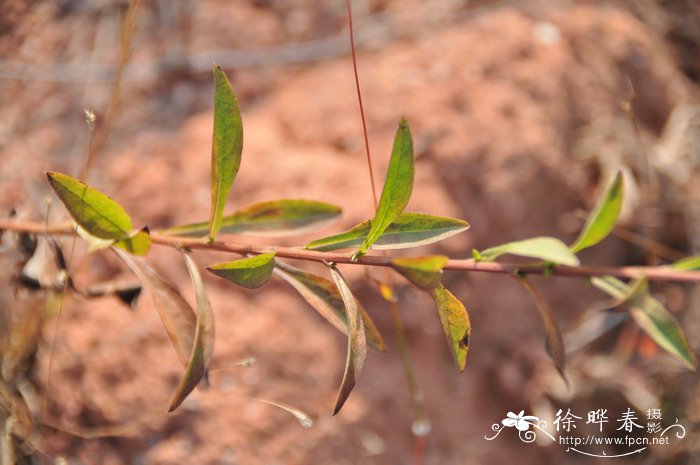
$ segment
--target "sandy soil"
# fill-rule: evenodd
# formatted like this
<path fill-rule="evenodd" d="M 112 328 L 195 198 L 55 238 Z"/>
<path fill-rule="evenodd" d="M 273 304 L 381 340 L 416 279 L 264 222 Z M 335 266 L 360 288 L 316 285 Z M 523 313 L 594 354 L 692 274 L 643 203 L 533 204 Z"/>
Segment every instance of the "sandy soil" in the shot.
<path fill-rule="evenodd" d="M 650 1 L 644 11 L 629 11 L 612 2 L 528 2 L 519 8 L 485 2 L 362 2 L 357 20 L 365 48 L 358 56 L 376 171 L 384 174 L 396 121 L 406 115 L 415 136 L 418 175 L 409 209 L 468 219 L 473 227 L 465 234 L 419 252 L 468 257 L 470 250 L 537 235 L 552 235 L 571 241 L 579 224 L 573 212 L 590 207 L 604 174 L 604 161 L 576 156 L 582 126 L 607 116 L 625 117 L 619 103 L 627 98 L 630 80 L 636 91 L 632 106 L 645 134 L 656 138 L 675 104 L 693 97 L 698 89 L 680 65 L 679 52 L 650 18 L 668 18 Z M 162 414 L 182 369 L 147 294 L 131 312 L 110 299 L 66 302 L 59 327 L 50 392 L 50 419 L 69 429 L 126 424 L 127 437 L 84 439 L 37 424 L 36 442 L 50 455 L 61 454 L 72 464 L 409 464 L 413 451 L 412 409 L 387 308 L 358 269 L 345 267 L 353 289 L 374 318 L 388 343 L 388 353 L 370 352 L 362 379 L 340 415 L 329 416 L 345 359 L 345 339 L 281 282 L 273 281 L 257 292 L 243 291 L 212 278 L 206 282 L 216 316 L 217 338 L 210 390 L 195 392 L 175 414 Z M 572 391 L 566 393 L 543 349 L 543 331 L 534 307 L 516 281 L 505 277 L 448 273 L 444 282 L 469 308 L 473 330 L 467 370 L 457 374 L 431 301 L 407 286 L 400 285 L 401 308 L 431 425 L 425 464 L 569 463 L 565 448 L 524 445 L 512 437 L 489 442 L 483 438 L 507 411 L 533 410 L 545 413 L 563 406 L 620 408 L 630 402 L 629 384 L 618 380 L 614 371 L 622 359 L 622 372 L 694 422 L 692 404 L 698 381 L 657 351 L 625 358 L 622 340 L 639 337 L 628 327 L 571 358 Z M 290 66 L 268 65 L 228 71 L 240 95 L 245 129 L 244 159 L 229 201 L 230 210 L 259 200 L 300 197 L 342 205 L 343 220 L 313 235 L 276 242 L 295 245 L 371 217 L 371 205 L 351 63 L 342 49 L 335 58 Z M 156 229 L 208 217 L 211 128 L 211 78 L 204 71 L 161 68 L 161 79 L 124 82 L 122 104 L 90 175 L 90 181 L 130 210 L 136 222 Z M 42 219 L 42 198 L 49 193 L 41 173 L 47 169 L 76 172 L 87 143 L 81 107 L 104 111 L 111 95 L 108 84 L 1 79 L 0 200 L 28 217 Z M 177 60 L 184 43 L 191 54 L 313 40 L 343 32 L 343 2 L 252 1 L 206 2 L 180 14 L 165 14 L 162 2 L 145 2 L 135 31 L 133 61 L 147 69 L 157 56 Z M 18 11 L 3 18 L 12 33 L 0 38 L 0 55 L 5 60 L 83 62 L 93 53 L 99 62 L 116 60 L 114 3 L 91 7 L 82 2 L 59 2 L 63 7 L 35 2 L 6 2 Z M 565 330 L 575 328 L 578 317 L 601 296 L 580 280 L 536 279 Z M 131 277 L 110 254 L 84 255 L 79 245 L 75 268 L 77 282 Z M 645 254 L 613 237 L 583 257 L 586 263 L 641 264 Z M 180 256 L 171 250 L 154 250 L 148 260 L 194 301 Z M 55 303 L 49 307 L 33 379 L 44 394 L 49 349 L 55 322 Z M 649 463 L 694 463 L 699 453 L 691 447 L 680 451 L 652 450 Z M 317 423 L 305 430 L 288 413 L 251 399 L 271 399 L 307 411 Z M 669 306 L 692 324 L 697 318 L 680 287 L 668 285 Z M 214 263 L 221 255 L 197 253 L 200 264 Z M 251 368 L 229 366 L 250 356 L 258 360 Z M 682 227 L 674 236 L 678 247 L 688 246 Z M 602 365 L 593 377 L 589 365 L 594 356 Z M 64 215 L 56 205 L 51 217 L 58 222 Z"/>

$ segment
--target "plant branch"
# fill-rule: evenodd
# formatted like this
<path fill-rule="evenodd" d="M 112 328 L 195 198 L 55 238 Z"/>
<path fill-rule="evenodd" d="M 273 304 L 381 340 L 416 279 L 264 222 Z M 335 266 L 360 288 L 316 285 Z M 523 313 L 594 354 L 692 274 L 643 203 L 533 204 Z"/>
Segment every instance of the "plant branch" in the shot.
<path fill-rule="evenodd" d="M 450 259 L 444 270 L 506 274 L 523 273 L 537 275 L 549 274 L 565 277 L 588 277 L 608 275 L 624 279 L 633 279 L 644 276 L 653 281 L 700 283 L 700 271 L 680 271 L 664 266 L 623 266 L 619 267 L 607 266 L 557 266 L 550 270 L 538 265 L 516 263 L 478 262 L 472 259 Z M 360 257 L 355 261 L 351 260 L 352 253 L 311 251 L 297 247 L 267 246 L 258 246 L 232 241 L 219 241 L 207 242 L 203 239 L 180 237 L 155 233 L 151 233 L 151 243 L 167 246 L 226 252 L 241 255 L 267 253 L 274 250 L 277 257 L 290 259 L 319 262 L 331 262 L 343 264 L 388 267 L 392 266 L 392 258 L 371 253 Z M 69 223 L 47 226 L 39 222 L 22 222 L 4 219 L 0 219 L 0 230 L 5 230 L 35 234 L 70 235 L 74 233 L 74 229 Z"/>

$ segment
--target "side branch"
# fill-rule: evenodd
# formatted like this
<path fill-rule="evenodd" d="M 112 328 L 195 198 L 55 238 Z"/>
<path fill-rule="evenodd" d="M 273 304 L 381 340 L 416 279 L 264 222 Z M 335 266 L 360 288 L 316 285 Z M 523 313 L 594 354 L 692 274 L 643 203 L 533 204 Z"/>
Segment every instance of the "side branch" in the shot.
<path fill-rule="evenodd" d="M 548 270 L 541 266 L 523 264 L 487 262 L 478 262 L 472 259 L 451 259 L 443 269 L 448 270 L 505 274 L 521 273 L 542 275 L 546 273 L 566 277 L 588 277 L 608 275 L 624 279 L 635 279 L 643 276 L 655 281 L 700 283 L 700 271 L 680 271 L 664 266 L 624 266 L 620 267 L 600 266 L 579 266 L 573 267 L 561 265 Z M 355 262 L 351 260 L 351 253 L 313 251 L 295 247 L 257 246 L 230 241 L 219 241 L 207 242 L 197 238 L 190 238 L 151 233 L 151 241 L 155 244 L 193 249 L 212 250 L 243 255 L 266 253 L 275 251 L 277 257 L 298 260 L 384 267 L 390 267 L 393 258 L 372 253 L 359 257 Z M 74 233 L 73 227 L 69 224 L 46 226 L 37 222 L 22 222 L 0 219 L 0 231 L 5 230 L 35 234 L 70 235 Z"/>

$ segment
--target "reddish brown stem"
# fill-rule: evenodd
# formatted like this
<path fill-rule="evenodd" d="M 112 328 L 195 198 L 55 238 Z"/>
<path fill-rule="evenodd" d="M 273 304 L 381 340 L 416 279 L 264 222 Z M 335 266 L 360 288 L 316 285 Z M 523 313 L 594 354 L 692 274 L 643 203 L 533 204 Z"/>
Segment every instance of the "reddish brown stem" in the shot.
<path fill-rule="evenodd" d="M 376 190 L 371 158 L 366 121 L 359 79 L 354 39 L 352 13 L 352 4 L 351 0 L 347 0 L 347 4 L 349 28 L 350 41 L 353 67 L 356 89 L 363 128 L 364 139 L 366 156 L 372 192 L 372 197 L 375 211 L 378 208 L 378 199 Z"/>
<path fill-rule="evenodd" d="M 680 271 L 664 266 L 624 266 L 620 267 L 602 266 L 557 266 L 551 269 L 536 265 L 510 263 L 478 262 L 472 259 L 451 259 L 444 268 L 448 270 L 507 274 L 522 273 L 539 275 L 546 274 L 567 277 L 588 277 L 608 275 L 625 279 L 632 279 L 644 276 L 653 281 L 685 282 L 700 283 L 700 271 Z M 275 251 L 278 257 L 292 259 L 320 262 L 329 262 L 356 265 L 391 267 L 393 258 L 372 253 L 360 257 L 355 261 L 350 260 L 352 253 L 336 252 L 322 252 L 293 247 L 257 246 L 231 241 L 219 241 L 207 242 L 202 239 L 181 237 L 152 233 L 151 240 L 155 244 L 194 249 L 210 250 L 240 254 L 257 254 Z M 45 227 L 43 223 L 33 222 L 22 222 L 0 219 L 0 230 L 6 230 L 36 234 L 69 235 L 75 231 L 70 225 L 52 225 Z"/>

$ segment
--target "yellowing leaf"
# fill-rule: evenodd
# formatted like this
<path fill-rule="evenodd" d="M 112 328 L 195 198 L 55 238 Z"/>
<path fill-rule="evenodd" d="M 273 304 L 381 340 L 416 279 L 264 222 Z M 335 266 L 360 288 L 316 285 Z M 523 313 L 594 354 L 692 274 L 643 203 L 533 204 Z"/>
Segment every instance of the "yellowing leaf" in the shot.
<path fill-rule="evenodd" d="M 406 121 L 402 119 L 399 124 L 382 192 L 375 216 L 371 223 L 370 231 L 358 249 L 353 256 L 353 260 L 362 255 L 373 245 L 382 234 L 397 218 L 403 211 L 408 203 L 413 189 L 414 173 L 414 166 L 413 143 L 409 127 Z"/>
<path fill-rule="evenodd" d="M 206 375 L 213 354 L 214 336 L 214 316 L 204 288 L 203 282 L 197 266 L 187 251 L 182 252 L 195 289 L 197 305 L 196 318 L 196 329 L 190 358 L 184 375 L 174 397 L 171 402 L 168 412 L 174 411 L 184 400 Z"/>
<path fill-rule="evenodd" d="M 627 305 L 630 315 L 645 333 L 662 348 L 679 360 L 689 369 L 695 370 L 697 366 L 697 360 L 680 325 L 670 312 L 656 299 L 649 292 L 647 278 L 641 278 L 628 285 L 614 277 L 605 276 L 601 278 L 593 278 L 592 283 L 599 289 L 616 299 L 615 305 Z"/>
<path fill-rule="evenodd" d="M 393 223 L 386 228 L 382 234 L 369 249 L 380 250 L 411 248 L 436 242 L 455 235 L 468 229 L 470 225 L 465 221 L 447 217 L 443 217 L 413 212 L 402 212 Z M 312 241 L 305 247 L 310 250 L 327 251 L 356 247 L 363 243 L 371 227 L 370 220 L 357 225 L 346 232 Z"/>
<path fill-rule="evenodd" d="M 469 318 L 465 307 L 453 294 L 440 284 L 429 292 L 436 303 L 441 322 L 451 351 L 457 366 L 460 371 L 464 370 L 466 363 L 466 359 L 470 341 L 471 329 Z"/>
<path fill-rule="evenodd" d="M 278 261 L 273 272 L 297 290 L 304 299 L 324 318 L 344 334 L 347 334 L 347 321 L 345 305 L 336 285 L 332 281 L 294 268 L 284 263 Z M 385 344 L 376 326 L 360 303 L 358 302 L 359 311 L 364 324 L 367 341 L 375 348 L 381 351 L 385 351 Z"/>
<path fill-rule="evenodd" d="M 131 219 L 121 206 L 109 197 L 78 180 L 63 174 L 47 171 L 46 175 L 51 186 L 74 220 L 86 231 L 97 238 L 111 240 L 119 240 L 128 236 L 132 229 Z"/>
<path fill-rule="evenodd" d="M 615 178 L 604 194 L 600 199 L 589 216 L 578 238 L 571 247 L 571 250 L 576 253 L 596 244 L 605 238 L 613 229 L 621 211 L 623 198 L 624 186 L 622 174 L 619 171 Z"/>
<path fill-rule="evenodd" d="M 348 343 L 346 363 L 342 382 L 339 391 L 333 415 L 338 413 L 348 398 L 358 379 L 363 367 L 366 354 L 366 341 L 364 329 L 357 304 L 344 278 L 336 268 L 331 265 L 330 269 L 333 279 L 342 297 L 346 310 L 348 330 Z"/>
<path fill-rule="evenodd" d="M 256 289 L 264 285 L 269 279 L 272 274 L 275 264 L 274 257 L 276 253 L 267 253 L 258 255 L 251 257 L 219 264 L 207 267 L 210 272 L 241 286 L 251 289 Z"/>
<path fill-rule="evenodd" d="M 211 165 L 211 178 L 212 196 L 211 215 L 209 223 L 209 238 L 215 238 L 219 230 L 224 209 L 231 186 L 240 166 L 243 142 L 243 130 L 239 106 L 234 92 L 223 70 L 218 66 L 214 65 L 215 90 L 214 103 L 214 120 Z"/>
<path fill-rule="evenodd" d="M 115 242 L 114 246 L 125 250 L 134 255 L 138 255 L 142 256 L 147 254 L 150 249 L 151 243 L 150 235 L 148 229 L 144 228 L 143 230 L 135 232 L 126 238 Z"/>
<path fill-rule="evenodd" d="M 281 199 L 283 200 L 266 201 L 252 204 L 229 215 L 222 217 L 220 229 L 220 233 L 247 234 L 258 236 L 272 236 L 279 237 L 304 233 L 323 226 L 339 216 L 342 212 L 339 207 L 326 203 L 308 200 L 294 199 Z M 209 223 L 201 222 L 167 229 L 166 233 L 174 235 L 191 236 L 198 236 L 207 233 Z"/>
<path fill-rule="evenodd" d="M 553 312 L 551 308 L 538 289 L 525 279 L 520 279 L 520 281 L 534 300 L 544 326 L 546 335 L 546 349 L 554 362 L 555 366 L 565 380 L 564 372 L 566 361 L 566 354 L 562 335 Z"/>
<path fill-rule="evenodd" d="M 392 260 L 392 267 L 399 273 L 416 286 L 425 290 L 431 290 L 440 283 L 443 267 L 449 262 L 449 258 L 445 256 L 425 256 L 427 257 L 407 258 L 400 258 Z"/>
<path fill-rule="evenodd" d="M 570 266 L 577 266 L 579 263 L 578 259 L 563 242 L 555 238 L 549 237 L 536 237 L 534 238 L 512 242 L 486 249 L 478 254 L 483 261 L 492 261 L 504 254 L 511 254 L 526 257 L 535 258 L 558 264 Z"/>
<path fill-rule="evenodd" d="M 700 270 L 700 256 L 690 256 L 677 261 L 670 265 L 673 269 L 681 271 L 689 271 Z"/>

